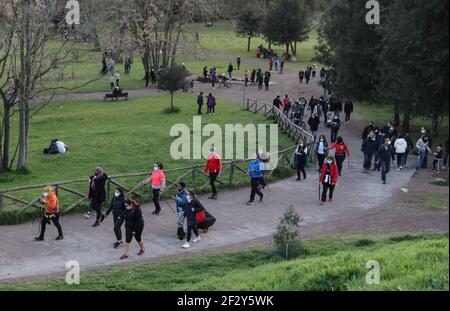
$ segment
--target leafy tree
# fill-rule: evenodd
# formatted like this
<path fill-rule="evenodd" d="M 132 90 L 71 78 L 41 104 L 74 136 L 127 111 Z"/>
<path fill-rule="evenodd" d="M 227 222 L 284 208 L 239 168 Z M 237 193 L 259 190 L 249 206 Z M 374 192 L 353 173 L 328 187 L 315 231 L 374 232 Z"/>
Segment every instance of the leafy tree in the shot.
<path fill-rule="evenodd" d="M 300 224 L 303 220 L 291 205 L 286 210 L 278 225 L 277 224 L 276 232 L 274 236 L 274 241 L 276 246 L 279 253 L 285 253 L 287 257 L 290 254 L 299 255 L 300 247 L 294 247 L 300 245 L 299 234 Z M 288 249 L 292 246 L 295 246 L 290 249 Z"/>
<path fill-rule="evenodd" d="M 297 42 L 302 42 L 308 38 L 309 26 L 309 22 L 305 7 L 304 0 L 280 0 L 275 2 L 271 5 L 264 22 L 263 32 L 266 38 L 271 42 L 286 46 L 286 54 L 289 54 L 290 49 L 292 50 L 292 54 L 296 56 L 296 49 L 295 47 Z"/>
<path fill-rule="evenodd" d="M 247 51 L 250 51 L 251 45 L 251 39 L 260 35 L 262 29 L 263 22 L 265 17 L 264 12 L 260 6 L 252 3 L 248 3 L 244 8 L 239 15 L 236 26 L 236 34 L 239 36 L 248 38 L 248 44 Z"/>
<path fill-rule="evenodd" d="M 161 71 L 158 78 L 158 88 L 170 92 L 171 98 L 170 108 L 170 112 L 174 111 L 173 101 L 174 93 L 182 89 L 186 89 L 188 83 L 186 79 L 190 74 L 184 65 L 180 64 L 174 64 L 169 68 Z"/>

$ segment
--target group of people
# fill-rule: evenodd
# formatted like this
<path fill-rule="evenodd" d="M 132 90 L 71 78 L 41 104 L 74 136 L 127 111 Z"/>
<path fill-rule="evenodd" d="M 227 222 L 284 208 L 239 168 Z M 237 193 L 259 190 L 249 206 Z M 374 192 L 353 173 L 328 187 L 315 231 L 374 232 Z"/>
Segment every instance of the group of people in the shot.
<path fill-rule="evenodd" d="M 217 104 L 216 99 L 212 94 L 213 93 L 209 93 L 206 97 L 203 92 L 200 92 L 200 93 L 197 98 L 197 103 L 198 109 L 197 114 L 199 115 L 203 115 L 202 108 L 205 103 L 205 98 L 206 100 L 207 110 L 207 114 L 212 115 L 216 114 L 215 113 L 215 108 Z"/>
<path fill-rule="evenodd" d="M 260 68 L 256 69 L 254 69 L 250 72 L 248 69 L 245 71 L 244 78 L 245 87 L 252 86 L 257 86 L 259 91 L 260 90 L 264 90 L 269 91 L 269 88 L 272 75 L 270 71 L 262 72 L 264 71 Z"/>
<path fill-rule="evenodd" d="M 302 84 L 304 80 L 308 85 L 311 80 L 315 80 L 317 75 L 317 71 L 318 69 L 316 64 L 311 65 L 308 65 L 306 69 L 307 70 L 300 69 L 299 73 L 298 71 L 299 83 Z M 322 70 L 320 72 L 321 80 L 323 75 L 325 74 L 325 70 L 323 67 Z"/>

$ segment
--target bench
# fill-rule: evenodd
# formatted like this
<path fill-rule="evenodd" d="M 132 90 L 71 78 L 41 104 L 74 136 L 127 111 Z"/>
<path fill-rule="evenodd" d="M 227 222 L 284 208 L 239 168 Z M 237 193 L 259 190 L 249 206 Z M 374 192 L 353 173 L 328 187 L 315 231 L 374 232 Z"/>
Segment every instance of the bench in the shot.
<path fill-rule="evenodd" d="M 112 99 L 110 100 L 113 101 L 115 99 L 117 102 L 118 98 L 124 98 L 127 100 L 128 100 L 128 93 L 120 93 L 116 94 L 109 93 L 105 94 L 104 101 L 108 99 Z"/>

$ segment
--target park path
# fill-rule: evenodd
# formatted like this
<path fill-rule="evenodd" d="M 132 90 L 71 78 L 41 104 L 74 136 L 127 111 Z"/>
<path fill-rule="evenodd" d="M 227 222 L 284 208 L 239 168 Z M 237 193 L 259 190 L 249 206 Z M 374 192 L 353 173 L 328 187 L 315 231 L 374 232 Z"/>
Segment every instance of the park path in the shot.
<path fill-rule="evenodd" d="M 448 213 L 429 213 L 419 210 L 407 210 L 390 203 L 393 197 L 403 187 L 407 187 L 414 173 L 413 164 L 401 172 L 391 172 L 388 177 L 388 185 L 382 185 L 379 173 L 364 173 L 362 169 L 362 155 L 360 151 L 360 135 L 365 123 L 357 106 L 351 125 L 342 127 L 341 134 L 349 145 L 352 153 L 351 164 L 345 163 L 343 174 L 338 184 L 334 202 L 325 207 L 318 205 L 318 173 L 310 169 L 307 180 L 297 182 L 294 177 L 270 184 L 270 192 L 266 192 L 264 202 L 251 207 L 245 204 L 249 197 L 250 188 L 220 191 L 219 201 L 211 201 L 200 195 L 200 200 L 217 219 L 215 226 L 206 234 L 202 234 L 203 240 L 188 250 L 181 249 L 182 243 L 176 239 L 176 217 L 166 203 L 162 203 L 163 211 L 159 216 L 152 216 L 153 206 L 149 204 L 144 206 L 145 226 L 143 237 L 146 245 L 146 254 L 141 257 L 136 256 L 137 246 L 133 241 L 130 259 L 125 263 L 120 261 L 121 249 L 115 250 L 110 246 L 114 240 L 112 217 L 107 218 L 98 228 L 91 228 L 93 220 L 85 220 L 82 215 L 66 215 L 61 220 L 65 237 L 63 241 L 55 241 L 56 229 L 49 225 L 45 242 L 33 242 L 38 223 L 29 223 L 13 226 L 0 226 L 0 281 L 24 278 L 28 279 L 66 271 L 65 266 L 70 259 L 80 262 L 81 271 L 105 267 L 177 258 L 240 245 L 247 245 L 253 241 L 266 241 L 273 233 L 286 207 L 292 206 L 299 212 L 304 220 L 301 235 L 305 237 L 358 233 L 427 232 L 448 231 Z M 298 83 L 296 72 L 287 72 L 277 78 L 280 84 L 273 86 L 269 92 L 249 88 L 246 95 L 271 102 L 275 95 L 289 94 L 293 98 L 298 97 Z M 243 90 L 237 88 L 212 90 L 209 85 L 199 85 L 198 91 L 212 92 L 218 97 L 242 103 Z M 321 95 L 321 91 L 316 82 L 303 87 L 306 97 Z M 152 89 L 132 91 L 132 96 L 147 95 Z M 322 127 L 320 131 L 329 135 L 329 130 Z M 217 114 L 220 114 L 220 100 Z"/>

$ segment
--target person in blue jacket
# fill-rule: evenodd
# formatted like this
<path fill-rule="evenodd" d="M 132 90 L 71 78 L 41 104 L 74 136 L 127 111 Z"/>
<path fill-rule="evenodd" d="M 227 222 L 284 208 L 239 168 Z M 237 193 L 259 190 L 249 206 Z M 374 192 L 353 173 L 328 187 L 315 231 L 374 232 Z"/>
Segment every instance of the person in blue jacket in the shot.
<path fill-rule="evenodd" d="M 177 231 L 177 235 L 180 240 L 183 240 L 185 235 L 184 228 L 185 212 L 185 208 L 188 203 L 187 200 L 188 195 L 188 191 L 186 189 L 186 184 L 182 181 L 181 181 L 178 186 L 177 192 L 175 198 L 177 210 L 177 223 L 178 227 Z"/>
<path fill-rule="evenodd" d="M 254 203 L 255 197 L 257 193 L 260 198 L 260 202 L 262 202 L 264 196 L 262 192 L 259 190 L 259 186 L 263 183 L 264 169 L 264 164 L 261 160 L 257 154 L 253 155 L 253 159 L 254 159 L 250 164 L 247 171 L 247 176 L 251 176 L 251 194 L 250 199 L 247 203 L 247 205 L 253 205 Z"/>
<path fill-rule="evenodd" d="M 389 174 L 391 161 L 392 159 L 392 163 L 395 163 L 395 153 L 393 147 L 392 147 L 390 138 L 386 137 L 383 144 L 380 146 L 375 156 L 375 162 L 378 163 L 378 164 L 381 169 L 381 177 L 384 185 L 385 183 L 386 185 L 386 176 L 388 172 Z"/>

